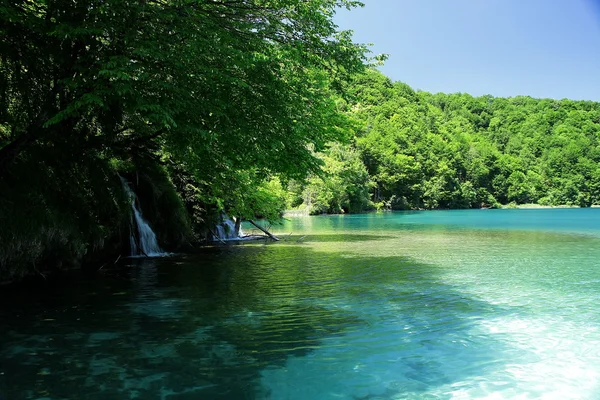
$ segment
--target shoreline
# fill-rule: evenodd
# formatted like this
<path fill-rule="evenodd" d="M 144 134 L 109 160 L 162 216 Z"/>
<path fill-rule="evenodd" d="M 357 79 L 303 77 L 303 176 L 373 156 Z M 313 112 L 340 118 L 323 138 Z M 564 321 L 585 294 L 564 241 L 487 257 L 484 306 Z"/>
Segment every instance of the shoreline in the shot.
<path fill-rule="evenodd" d="M 583 207 L 575 205 L 558 205 L 554 206 L 548 205 L 543 205 L 532 203 L 527 204 L 511 205 L 502 205 L 499 209 L 559 209 L 582 208 L 600 208 L 600 205 L 592 205 L 589 207 Z"/>
<path fill-rule="evenodd" d="M 600 208 L 600 205 L 596 204 L 588 207 L 583 207 L 575 205 L 544 205 L 532 203 L 528 203 L 526 204 L 510 204 L 500 205 L 499 207 L 491 208 L 471 208 L 449 209 L 437 208 L 439 209 L 419 209 L 397 210 L 382 210 L 378 211 L 374 210 L 367 210 L 357 213 L 347 213 L 331 214 L 327 213 L 323 214 L 314 214 L 312 215 L 302 210 L 286 210 L 283 214 L 282 218 L 293 217 L 322 216 L 341 215 L 352 215 L 374 213 L 382 212 L 383 213 L 391 212 L 414 211 L 439 211 L 462 210 L 472 210 L 505 209 L 565 209 L 588 208 Z"/>

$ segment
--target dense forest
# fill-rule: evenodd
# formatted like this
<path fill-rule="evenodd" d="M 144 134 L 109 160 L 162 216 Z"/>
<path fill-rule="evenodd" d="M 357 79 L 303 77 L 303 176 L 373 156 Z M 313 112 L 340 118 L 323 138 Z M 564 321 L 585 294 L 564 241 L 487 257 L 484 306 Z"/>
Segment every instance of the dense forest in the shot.
<path fill-rule="evenodd" d="M 337 143 L 319 155 L 323 164 L 322 173 L 313 175 L 306 183 L 293 182 L 289 185 L 288 206 L 302 208 L 313 214 L 363 211 L 369 209 L 420 209 L 496 207 L 509 204 L 571 205 L 585 207 L 600 203 L 600 102 L 540 99 L 521 96 L 511 98 L 475 97 L 465 94 L 433 94 L 414 90 L 404 83 L 392 81 L 374 70 L 367 70 L 347 86 L 347 98 L 337 106 L 354 120 L 353 136 L 344 144 Z"/>
<path fill-rule="evenodd" d="M 361 72 L 368 61 L 366 47 L 352 43 L 350 32 L 339 32 L 332 19 L 336 9 L 361 5 L 353 0 L 159 0 L 137 1 L 105 0 L 31 1 L 13 0 L 0 4 L 0 282 L 53 267 L 66 268 L 97 263 L 127 252 L 132 212 L 120 178 L 129 181 L 163 248 L 172 250 L 199 243 L 224 212 L 240 218 L 278 218 L 284 192 L 281 182 L 302 179 L 320 167 L 316 153 L 346 136 L 351 122 L 348 116 L 338 111 L 337 104 L 351 75 Z"/>
<path fill-rule="evenodd" d="M 177 0 L 132 2 L 117 0 L 71 0 L 67 1 L 8 1 L 0 5 L 0 282 L 31 274 L 42 274 L 48 269 L 101 264 L 127 253 L 132 222 L 131 208 L 121 180 L 128 181 L 139 198 L 141 208 L 165 250 L 187 249 L 211 238 L 212 229 L 226 214 L 241 219 L 265 218 L 276 221 L 286 208 L 300 208 L 312 214 L 391 209 L 492 207 L 512 203 L 589 206 L 600 202 L 599 158 L 600 110 L 599 103 L 549 99 L 474 97 L 464 94 L 430 94 L 390 80 L 371 67 L 384 57 L 369 58 L 367 47 L 352 42 L 351 32 L 339 31 L 333 20 L 336 10 L 362 5 L 354 0 Z"/>

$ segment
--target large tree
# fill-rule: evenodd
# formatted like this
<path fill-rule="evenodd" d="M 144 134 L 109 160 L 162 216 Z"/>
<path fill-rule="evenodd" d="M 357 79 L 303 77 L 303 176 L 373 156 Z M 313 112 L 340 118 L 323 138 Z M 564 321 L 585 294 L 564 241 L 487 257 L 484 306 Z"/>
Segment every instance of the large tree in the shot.
<path fill-rule="evenodd" d="M 164 147 L 166 153 L 201 173 L 208 169 L 258 167 L 294 175 L 315 166 L 315 159 L 307 146 L 310 142 L 318 148 L 338 136 L 341 122 L 330 95 L 335 83 L 363 67 L 365 49 L 351 42 L 349 32 L 337 32 L 332 17 L 337 7 L 356 7 L 360 2 L 345 0 L 184 0 L 178 1 L 50 0 L 46 1 L 7 1 L 0 8 L 1 59 L 0 64 L 0 123 L 2 127 L 0 146 L 0 174 L 4 174 L 13 162 L 32 145 L 61 146 L 72 151 L 121 155 L 153 141 Z"/>
<path fill-rule="evenodd" d="M 259 215 L 274 217 L 282 206 L 278 179 L 302 177 L 321 165 L 314 153 L 344 135 L 348 119 L 336 108 L 342 82 L 364 67 L 366 48 L 351 42 L 350 32 L 338 32 L 332 16 L 339 7 L 353 8 L 361 3 L 348 0 L 8 0 L 0 3 L 0 281 L 4 269 L 22 264 L 24 270 L 49 259 L 63 260 L 66 254 L 77 260 L 122 239 L 126 230 L 126 213 L 117 172 L 134 181 L 151 223 L 169 225 L 158 232 L 172 232 L 186 225 L 183 209 L 172 187 L 176 186 L 190 214 L 198 221 L 223 209 L 247 218 Z"/>

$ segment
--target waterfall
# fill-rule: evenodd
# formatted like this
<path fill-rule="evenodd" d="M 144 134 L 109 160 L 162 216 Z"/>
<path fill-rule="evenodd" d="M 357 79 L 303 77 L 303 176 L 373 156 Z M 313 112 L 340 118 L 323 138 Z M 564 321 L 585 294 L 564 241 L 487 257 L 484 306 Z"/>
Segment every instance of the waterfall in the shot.
<path fill-rule="evenodd" d="M 141 211 L 138 206 L 138 200 L 136 195 L 131 188 L 128 183 L 124 178 L 120 177 L 124 189 L 130 201 L 137 230 L 137 241 L 136 238 L 136 233 L 132 223 L 132 225 L 130 236 L 130 242 L 131 256 L 134 257 L 140 256 L 157 257 L 163 256 L 167 254 L 159 247 L 155 234 L 147 222 L 143 217 Z"/>
<path fill-rule="evenodd" d="M 244 234 L 240 227 L 239 235 L 235 233 L 235 221 L 223 214 L 222 217 L 222 222 L 214 227 L 217 228 L 215 232 L 217 236 L 214 240 L 221 240 L 238 239 L 243 238 Z"/>

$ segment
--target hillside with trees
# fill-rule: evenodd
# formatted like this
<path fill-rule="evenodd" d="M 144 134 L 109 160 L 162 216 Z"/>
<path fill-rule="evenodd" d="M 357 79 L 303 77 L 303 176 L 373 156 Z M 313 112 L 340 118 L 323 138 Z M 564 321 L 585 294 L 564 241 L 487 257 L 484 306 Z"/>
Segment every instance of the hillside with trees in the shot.
<path fill-rule="evenodd" d="M 434 94 L 414 90 L 406 84 L 392 81 L 373 69 L 358 76 L 347 88 L 348 100 L 337 104 L 354 122 L 354 135 L 346 145 L 336 144 L 320 155 L 325 172 L 314 176 L 304 185 L 293 183 L 289 191 L 289 205 L 308 209 L 312 213 L 333 213 L 372 209 L 440 209 L 494 207 L 509 204 L 571 205 L 585 207 L 600 203 L 600 103 L 588 101 L 534 99 L 529 97 L 497 98 L 490 96 L 474 97 L 467 94 Z"/>

